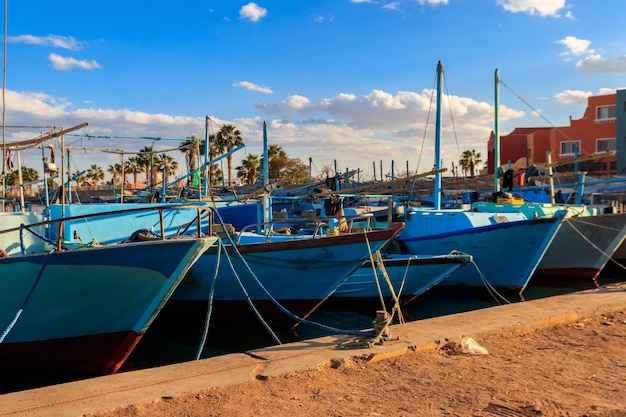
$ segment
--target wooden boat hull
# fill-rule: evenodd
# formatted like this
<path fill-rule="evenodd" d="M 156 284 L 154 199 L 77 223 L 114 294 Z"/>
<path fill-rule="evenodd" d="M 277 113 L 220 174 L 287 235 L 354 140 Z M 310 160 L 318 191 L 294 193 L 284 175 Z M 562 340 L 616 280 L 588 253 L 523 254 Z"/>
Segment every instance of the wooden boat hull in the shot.
<path fill-rule="evenodd" d="M 293 315 L 305 319 L 351 274 L 358 269 L 368 257 L 401 231 L 402 223 L 393 223 L 389 228 L 362 233 L 340 234 L 336 236 L 318 237 L 239 245 L 238 249 L 244 260 L 236 254 L 232 247 L 228 247 L 228 257 L 224 251 L 219 256 L 219 268 L 217 277 L 218 247 L 209 248 L 192 268 L 188 276 L 174 293 L 168 308 L 175 306 L 184 313 L 187 309 L 184 305 L 200 302 L 206 305 L 213 293 L 212 301 L 216 311 L 222 306 L 232 313 L 222 315 L 232 320 L 250 316 L 251 308 L 238 309 L 234 306 L 246 304 L 251 299 L 263 319 L 275 325 L 293 327 L 297 322 Z M 276 306 L 279 302 L 288 312 Z"/>
<path fill-rule="evenodd" d="M 132 351 L 183 277 L 204 250 L 215 242 L 215 238 L 160 240 L 81 249 L 0 259 L 0 327 L 3 332 L 0 347 L 0 358 L 14 363 L 18 361 L 93 375 L 111 374 L 117 371 Z"/>

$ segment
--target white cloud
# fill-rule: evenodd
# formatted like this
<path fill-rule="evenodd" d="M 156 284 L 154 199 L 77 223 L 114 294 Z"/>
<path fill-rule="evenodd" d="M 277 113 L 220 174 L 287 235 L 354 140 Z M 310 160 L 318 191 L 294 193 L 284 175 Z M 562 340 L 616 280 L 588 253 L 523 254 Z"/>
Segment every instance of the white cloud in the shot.
<path fill-rule="evenodd" d="M 622 74 L 626 73 L 626 56 L 622 55 L 611 59 L 606 59 L 599 55 L 591 55 L 577 62 L 576 66 L 579 71 L 584 74 Z"/>
<path fill-rule="evenodd" d="M 74 37 L 70 37 L 55 35 L 49 35 L 44 37 L 40 37 L 31 35 L 21 35 L 19 36 L 12 36 L 7 38 L 7 42 L 24 43 L 34 45 L 57 47 L 74 51 L 82 49 L 83 45 L 82 42 L 78 42 Z"/>
<path fill-rule="evenodd" d="M 595 52 L 593 49 L 589 49 L 590 44 L 591 46 L 591 41 L 577 38 L 573 36 L 566 36 L 566 37 L 555 42 L 564 45 L 568 50 L 561 55 L 567 56 L 568 55 L 578 55 L 591 54 Z"/>
<path fill-rule="evenodd" d="M 383 9 L 388 10 L 392 10 L 396 11 L 400 10 L 399 3 L 399 2 L 395 1 L 397 2 L 392 2 L 384 5 L 383 8 Z"/>
<path fill-rule="evenodd" d="M 268 94 L 272 94 L 273 92 L 271 88 L 264 86 L 260 86 L 254 83 L 246 81 L 240 81 L 242 82 L 237 82 L 233 83 L 233 86 L 240 87 L 242 87 L 248 90 L 252 91 L 256 91 Z"/>
<path fill-rule="evenodd" d="M 498 0 L 497 4 L 501 6 L 506 10 L 513 13 L 523 13 L 531 15 L 537 15 L 543 17 L 547 16 L 554 17 L 562 17 L 561 12 L 563 9 L 567 7 L 566 0 Z M 567 12 L 566 15 L 568 18 L 572 18 L 571 12 Z"/>
<path fill-rule="evenodd" d="M 70 57 L 63 57 L 59 55 L 51 53 L 48 57 L 54 69 L 62 71 L 69 70 L 73 68 L 79 68 L 89 70 L 101 68 L 100 64 L 93 60 L 90 61 L 86 60 L 78 60 L 74 58 Z"/>
<path fill-rule="evenodd" d="M 589 91 L 573 90 L 567 90 L 556 94 L 555 97 L 559 102 L 570 105 L 585 105 L 589 96 L 593 95 L 593 92 Z"/>
<path fill-rule="evenodd" d="M 267 15 L 267 9 L 260 7 L 254 2 L 250 2 L 242 7 L 239 11 L 240 18 L 252 21 L 252 22 L 256 22 Z"/>
<path fill-rule="evenodd" d="M 313 101 L 303 95 L 292 95 L 281 101 L 256 104 L 270 117 L 258 116 L 252 119 L 220 120 L 212 115 L 209 131 L 214 133 L 216 125 L 231 123 L 237 126 L 245 140 L 247 152 L 260 154 L 262 150 L 262 122 L 268 121 L 268 143 L 278 143 L 292 158 L 299 158 L 307 164 L 310 157 L 318 167 L 336 160 L 340 170 L 361 168 L 364 172 L 362 179 L 369 179 L 373 161 L 379 170 L 379 162 L 384 161 L 386 171 L 393 159 L 403 172 L 408 161 L 411 171 L 425 172 L 433 168 L 434 114 L 433 91 L 428 89 L 421 92 L 401 91 L 392 94 L 377 88 L 365 95 L 345 93 Z M 53 97 L 40 93 L 12 93 L 8 95 L 7 105 L 9 125 L 49 125 L 69 127 L 88 121 L 90 125 L 79 132 L 100 135 L 181 138 L 204 134 L 205 117 L 188 117 L 149 113 L 127 109 L 104 109 L 93 106 L 77 106 L 65 99 Z M 486 156 L 486 144 L 492 129 L 494 111 L 491 104 L 464 97 L 443 95 L 444 109 L 442 124 L 442 156 L 445 166 L 449 167 L 451 161 L 457 162 L 459 149 L 476 149 Z M 74 146 L 122 147 L 129 152 L 153 144 L 158 151 L 175 147 L 177 142 L 165 141 L 126 141 L 118 146 L 113 141 L 88 143 L 85 139 L 74 139 Z M 522 117 L 523 112 L 500 106 L 501 121 Z M 95 163 L 93 155 L 81 155 L 77 168 Z M 41 163 L 40 152 L 34 152 L 26 166 L 38 167 Z M 98 156 L 97 163 L 102 166 L 118 162 Z M 238 152 L 233 162 L 236 167 L 245 156 L 245 152 Z M 172 155 L 178 160 L 183 170 L 182 158 L 173 150 Z M 454 116 L 454 124 L 449 116 L 451 112 Z M 17 133 L 11 131 L 12 138 L 17 137 Z"/>
<path fill-rule="evenodd" d="M 436 6 L 436 5 L 443 4 L 447 5 L 448 4 L 448 0 L 419 0 L 419 4 L 421 5 L 425 5 L 424 4 Z"/>
<path fill-rule="evenodd" d="M 279 116 L 285 119 L 298 116 L 311 118 L 320 115 L 326 115 L 333 120 L 338 120 L 357 129 L 401 129 L 406 127 L 422 125 L 428 116 L 429 111 L 433 111 L 431 100 L 433 91 L 425 90 L 421 93 L 402 91 L 398 92 L 394 95 L 381 90 L 374 90 L 365 96 L 358 96 L 347 93 L 341 93 L 334 97 L 311 101 L 307 98 L 302 96 L 292 96 L 281 102 L 267 103 L 257 103 L 256 107 L 271 116 Z M 450 96 L 450 102 L 451 110 L 456 122 L 477 124 L 488 123 L 493 117 L 493 110 L 491 105 L 468 98 Z M 513 111 L 503 106 L 500 110 L 501 117 L 505 119 L 521 117 L 523 112 Z"/>

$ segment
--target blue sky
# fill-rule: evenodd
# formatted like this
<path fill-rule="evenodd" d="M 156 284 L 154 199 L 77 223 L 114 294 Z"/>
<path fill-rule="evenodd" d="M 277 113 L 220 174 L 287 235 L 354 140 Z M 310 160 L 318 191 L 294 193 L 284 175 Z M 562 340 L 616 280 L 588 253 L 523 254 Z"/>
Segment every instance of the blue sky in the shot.
<path fill-rule="evenodd" d="M 445 70 L 442 159 L 448 169 L 465 149 L 474 149 L 486 158 L 486 144 L 494 123 L 494 72 L 497 67 L 502 78 L 500 120 L 502 134 L 516 127 L 567 125 L 569 117 L 581 118 L 589 95 L 612 93 L 626 86 L 626 39 L 623 34 L 624 0 L 605 0 L 600 3 L 583 0 L 314 0 L 200 1 L 85 1 L 8 1 L 5 101 L 6 126 L 60 126 L 67 128 L 87 121 L 90 125 L 76 133 L 122 137 L 183 138 L 193 135 L 205 137 L 205 116 L 210 116 L 209 133 L 216 133 L 223 124 L 234 124 L 241 132 L 247 147 L 234 155 L 235 166 L 250 153 L 262 154 L 262 122 L 267 121 L 268 142 L 280 145 L 290 156 L 313 161 L 314 175 L 325 165 L 363 170 L 362 179 L 371 179 L 374 165 L 388 175 L 393 160 L 399 169 L 424 172 L 433 168 L 434 112 L 433 92 L 437 62 L 442 60 Z M 65 143 L 73 147 L 138 149 L 148 145 L 160 150 L 173 149 L 179 142 L 130 139 L 88 139 L 66 136 Z M 92 151 L 73 151 L 72 169 L 84 169 L 94 162 L 105 168 L 120 160 L 115 155 Z M 34 138 L 47 129 L 6 129 L 6 142 Z M 41 151 L 23 151 L 24 164 L 39 170 Z M 183 153 L 172 152 L 183 171 Z"/>

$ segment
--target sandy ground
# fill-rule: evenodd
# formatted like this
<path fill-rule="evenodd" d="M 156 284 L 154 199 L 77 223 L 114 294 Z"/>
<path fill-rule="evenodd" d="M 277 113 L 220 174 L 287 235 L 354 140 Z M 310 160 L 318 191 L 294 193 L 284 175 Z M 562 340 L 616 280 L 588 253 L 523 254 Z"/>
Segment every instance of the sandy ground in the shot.
<path fill-rule="evenodd" d="M 203 391 L 195 395 L 158 401 L 92 415 L 102 417 L 149 416 L 153 417 L 178 416 L 288 416 L 293 417 L 326 416 L 556 416 L 626 416 L 626 310 L 607 316 L 600 316 L 569 324 L 563 324 L 547 330 L 516 336 L 494 336 L 477 342 L 488 351 L 488 355 L 464 353 L 456 340 L 435 351 L 412 352 L 396 358 L 369 364 L 359 356 L 367 354 L 355 350 L 355 357 L 347 362 L 319 370 L 254 380 L 243 384 Z"/>

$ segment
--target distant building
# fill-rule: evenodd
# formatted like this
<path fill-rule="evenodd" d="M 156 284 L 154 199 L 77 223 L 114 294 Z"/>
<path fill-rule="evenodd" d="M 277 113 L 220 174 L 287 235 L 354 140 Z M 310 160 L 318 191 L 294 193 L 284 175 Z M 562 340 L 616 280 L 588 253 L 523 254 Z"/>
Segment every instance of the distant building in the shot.
<path fill-rule="evenodd" d="M 619 90 L 614 94 L 588 97 L 587 109 L 581 119 L 570 119 L 570 126 L 556 127 L 535 127 L 517 128 L 507 135 L 501 135 L 500 144 L 500 166 L 505 166 L 510 162 L 513 169 L 518 169 L 547 162 L 547 151 L 551 149 L 551 162 L 566 162 L 575 158 L 612 151 L 616 151 L 616 156 L 578 164 L 580 169 L 592 174 L 626 174 L 626 90 Z M 494 132 L 492 131 L 488 143 L 488 158 L 487 165 L 488 173 L 494 174 L 495 152 Z M 565 165 L 559 170 L 571 170 L 571 166 Z"/>

